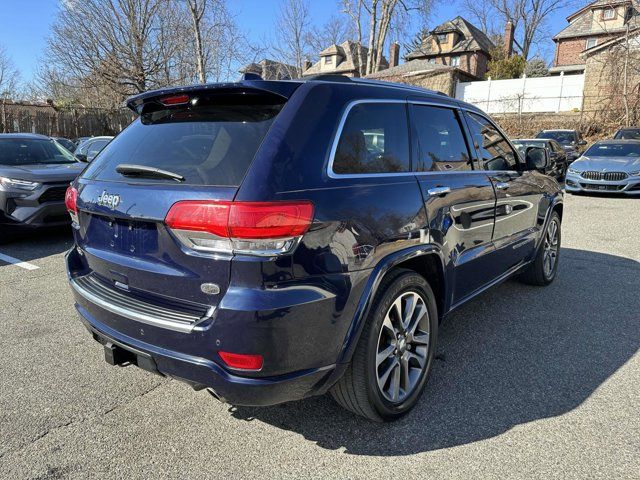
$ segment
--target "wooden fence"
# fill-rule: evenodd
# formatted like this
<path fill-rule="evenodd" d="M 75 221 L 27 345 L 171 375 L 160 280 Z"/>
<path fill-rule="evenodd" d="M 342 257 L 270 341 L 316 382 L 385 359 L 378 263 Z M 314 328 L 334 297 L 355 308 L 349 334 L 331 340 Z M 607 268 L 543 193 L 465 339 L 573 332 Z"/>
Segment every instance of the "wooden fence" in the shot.
<path fill-rule="evenodd" d="M 87 109 L 83 108 L 59 111 L 48 105 L 33 105 L 9 104 L 0 106 L 0 132 L 7 133 L 19 132 L 28 133 L 37 133 L 50 136 L 58 136 L 70 138 L 75 138 L 83 136 L 115 135 L 131 123 L 135 116 L 129 109 L 121 109 L 116 111 L 99 109 Z"/>

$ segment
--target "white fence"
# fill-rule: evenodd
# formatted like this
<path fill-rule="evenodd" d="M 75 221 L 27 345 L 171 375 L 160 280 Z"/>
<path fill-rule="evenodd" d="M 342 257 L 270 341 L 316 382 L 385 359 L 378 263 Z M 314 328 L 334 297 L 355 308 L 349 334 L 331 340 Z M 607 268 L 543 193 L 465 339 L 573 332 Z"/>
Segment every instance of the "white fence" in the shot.
<path fill-rule="evenodd" d="M 460 82 L 456 88 L 456 98 L 475 105 L 489 113 L 559 112 L 582 110 L 584 75 L 562 75 L 556 76 L 528 78 L 524 76 L 518 79 L 502 80 L 492 80 L 473 82 Z"/>

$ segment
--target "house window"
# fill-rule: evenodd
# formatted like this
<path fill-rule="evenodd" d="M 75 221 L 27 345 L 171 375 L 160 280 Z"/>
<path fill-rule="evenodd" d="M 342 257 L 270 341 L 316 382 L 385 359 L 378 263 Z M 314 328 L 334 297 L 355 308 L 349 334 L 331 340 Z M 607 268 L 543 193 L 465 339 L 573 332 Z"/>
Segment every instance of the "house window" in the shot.
<path fill-rule="evenodd" d="M 436 59 L 434 58 L 429 58 L 428 61 L 428 63 L 433 64 L 437 63 L 436 62 Z"/>
<path fill-rule="evenodd" d="M 333 59 L 332 56 L 326 56 L 325 58 L 324 56 L 324 61 L 325 65 L 329 65 L 333 63 Z"/>
<path fill-rule="evenodd" d="M 460 56 L 453 56 L 455 57 L 451 57 L 450 65 L 453 66 L 459 66 L 460 64 Z"/>
<path fill-rule="evenodd" d="M 603 19 L 606 20 L 610 20 L 615 18 L 615 10 L 612 8 L 608 8 L 603 10 Z"/>
<path fill-rule="evenodd" d="M 597 46 L 597 38 L 588 38 L 586 42 L 586 49 L 589 49 L 594 47 Z"/>
<path fill-rule="evenodd" d="M 437 42 L 440 43 L 447 43 L 447 39 L 448 35 L 446 34 L 438 34 L 437 37 Z"/>

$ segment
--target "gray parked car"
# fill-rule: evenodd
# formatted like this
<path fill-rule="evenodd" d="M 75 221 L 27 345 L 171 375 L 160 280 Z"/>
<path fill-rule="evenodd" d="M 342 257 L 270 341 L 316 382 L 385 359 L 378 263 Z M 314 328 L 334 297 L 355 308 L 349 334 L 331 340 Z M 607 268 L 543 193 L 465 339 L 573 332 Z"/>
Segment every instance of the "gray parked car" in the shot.
<path fill-rule="evenodd" d="M 640 195 L 640 141 L 634 140 L 604 140 L 596 143 L 587 150 L 584 155 L 570 165 L 566 178 L 566 192 L 618 192 L 633 195 Z"/>
<path fill-rule="evenodd" d="M 80 174 L 86 165 L 77 161 L 71 153 L 52 139 L 43 135 L 29 134 L 0 134 L 0 241 L 9 238 L 9 233 L 21 228 L 65 225 L 71 223 L 64 202 L 66 189 L 71 181 Z"/>
<path fill-rule="evenodd" d="M 91 162 L 95 157 L 114 137 L 112 136 L 99 136 L 95 137 L 91 137 L 79 144 L 74 153 L 77 159 L 84 162 Z"/>

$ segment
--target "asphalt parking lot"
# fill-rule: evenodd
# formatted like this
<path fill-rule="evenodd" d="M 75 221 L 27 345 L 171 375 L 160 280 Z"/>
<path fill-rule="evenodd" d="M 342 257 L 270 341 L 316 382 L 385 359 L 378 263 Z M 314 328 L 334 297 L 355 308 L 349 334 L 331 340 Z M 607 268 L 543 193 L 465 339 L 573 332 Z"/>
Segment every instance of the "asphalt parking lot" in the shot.
<path fill-rule="evenodd" d="M 453 314 L 440 331 L 439 356 L 422 401 L 410 415 L 392 424 L 371 424 L 346 412 L 326 397 L 268 408 L 235 408 L 219 403 L 205 392 L 195 392 L 185 385 L 131 368 L 108 367 L 102 351 L 77 320 L 64 270 L 63 255 L 72 243 L 68 232 L 48 233 L 0 247 L 0 478 L 160 478 L 507 478 L 640 478 L 640 199 L 572 196 L 566 198 L 559 277 L 551 287 L 540 289 L 511 281 L 491 290 Z M 28 263 L 10 265 L 8 256 Z"/>

